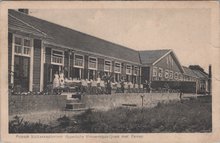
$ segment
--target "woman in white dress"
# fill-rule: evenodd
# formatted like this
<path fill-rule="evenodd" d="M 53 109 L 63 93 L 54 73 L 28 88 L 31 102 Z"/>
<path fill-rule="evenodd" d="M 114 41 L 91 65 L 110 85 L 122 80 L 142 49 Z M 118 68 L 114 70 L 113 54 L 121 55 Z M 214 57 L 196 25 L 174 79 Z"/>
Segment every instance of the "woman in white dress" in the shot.
<path fill-rule="evenodd" d="M 53 84 L 53 88 L 56 88 L 60 86 L 59 76 L 57 72 L 56 72 L 54 76 Z"/>

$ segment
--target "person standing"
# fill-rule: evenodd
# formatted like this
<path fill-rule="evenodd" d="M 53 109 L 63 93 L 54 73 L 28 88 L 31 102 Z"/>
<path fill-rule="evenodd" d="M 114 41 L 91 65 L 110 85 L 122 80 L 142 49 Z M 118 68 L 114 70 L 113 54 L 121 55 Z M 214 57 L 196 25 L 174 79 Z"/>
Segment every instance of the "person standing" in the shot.
<path fill-rule="evenodd" d="M 59 76 L 57 71 L 54 75 L 53 86 L 53 88 L 58 88 L 60 85 Z"/>
<path fill-rule="evenodd" d="M 144 83 L 143 82 L 143 87 L 146 93 L 148 92 L 148 81 L 146 79 Z"/>
<path fill-rule="evenodd" d="M 120 83 L 121 85 L 121 92 L 124 93 L 124 80 L 122 78 Z"/>

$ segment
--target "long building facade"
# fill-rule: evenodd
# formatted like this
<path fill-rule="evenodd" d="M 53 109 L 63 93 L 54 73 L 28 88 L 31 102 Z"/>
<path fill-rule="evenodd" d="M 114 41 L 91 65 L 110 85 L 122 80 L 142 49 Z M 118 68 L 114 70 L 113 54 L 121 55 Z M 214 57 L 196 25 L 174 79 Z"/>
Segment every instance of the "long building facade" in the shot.
<path fill-rule="evenodd" d="M 9 10 L 8 21 L 8 54 L 9 84 L 13 84 L 14 87 L 18 86 L 27 91 L 42 91 L 47 85 L 52 83 L 55 74 L 64 73 L 64 77 L 67 79 L 74 79 L 78 80 L 85 79 L 93 81 L 103 77 L 105 75 L 111 75 L 112 79 L 112 82 L 119 82 L 123 80 L 139 86 L 148 81 L 191 81 L 197 84 L 205 81 L 205 88 L 202 84 L 201 88 L 204 88 L 204 91 L 208 91 L 207 83 L 208 79 L 206 75 L 193 72 L 194 74 L 189 74 L 191 70 L 182 66 L 173 50 L 154 50 L 138 51 L 97 38 L 50 22 L 43 20 L 15 10 Z"/>

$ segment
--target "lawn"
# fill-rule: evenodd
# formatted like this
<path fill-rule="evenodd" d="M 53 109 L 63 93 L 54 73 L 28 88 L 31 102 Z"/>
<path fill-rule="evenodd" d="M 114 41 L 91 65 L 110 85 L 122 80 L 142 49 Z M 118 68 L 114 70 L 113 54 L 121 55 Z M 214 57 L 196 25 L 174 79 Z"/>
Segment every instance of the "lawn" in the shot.
<path fill-rule="evenodd" d="M 159 103 L 156 107 L 152 108 L 121 107 L 113 109 L 106 111 L 98 111 L 88 110 L 82 114 L 76 115 L 72 117 L 64 116 L 58 119 L 51 124 L 42 124 L 38 122 L 36 123 L 32 123 L 25 121 L 18 117 L 15 119 L 10 121 L 9 126 L 9 131 L 12 133 L 24 132 L 27 133 L 44 133 L 49 132 L 64 133 L 68 132 L 69 133 L 157 133 L 176 132 L 180 133 L 185 132 L 211 132 L 212 130 L 211 98 L 199 98 L 197 99 L 185 100 L 181 102 Z"/>

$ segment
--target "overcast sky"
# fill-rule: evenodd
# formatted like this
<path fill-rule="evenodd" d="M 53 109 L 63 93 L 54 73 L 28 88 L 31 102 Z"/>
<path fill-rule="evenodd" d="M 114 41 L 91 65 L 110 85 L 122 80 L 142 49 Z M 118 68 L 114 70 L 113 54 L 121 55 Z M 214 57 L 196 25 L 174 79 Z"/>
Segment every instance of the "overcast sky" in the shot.
<path fill-rule="evenodd" d="M 154 9 L 146 8 L 148 9 L 141 8 L 143 9 L 92 9 L 58 10 L 38 10 L 34 9 L 30 10 L 30 15 L 56 23 L 76 30 L 82 32 L 116 43 L 133 49 L 140 50 L 165 49 L 173 49 L 177 56 L 181 64 L 187 66 L 191 64 L 197 64 L 202 66 L 207 72 L 208 66 L 211 62 L 207 56 L 211 54 L 209 49 L 210 47 L 210 37 L 211 33 L 210 24 L 210 13 L 209 9 L 161 9 Z"/>

